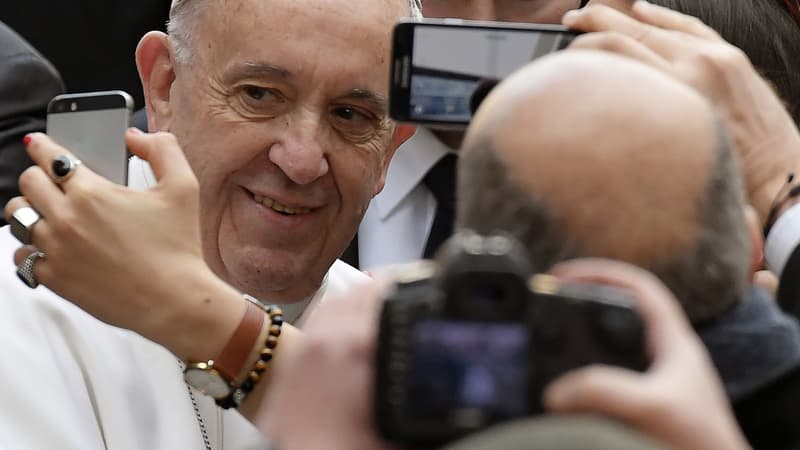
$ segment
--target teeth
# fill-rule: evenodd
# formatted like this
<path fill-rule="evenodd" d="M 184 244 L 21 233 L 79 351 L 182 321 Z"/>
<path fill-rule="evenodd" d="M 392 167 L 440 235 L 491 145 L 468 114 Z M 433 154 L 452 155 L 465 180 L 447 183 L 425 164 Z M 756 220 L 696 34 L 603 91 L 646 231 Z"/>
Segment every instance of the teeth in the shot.
<path fill-rule="evenodd" d="M 294 208 L 288 207 L 270 198 L 254 194 L 254 200 L 262 205 L 275 211 L 290 215 L 305 214 L 310 212 L 310 208 Z"/>

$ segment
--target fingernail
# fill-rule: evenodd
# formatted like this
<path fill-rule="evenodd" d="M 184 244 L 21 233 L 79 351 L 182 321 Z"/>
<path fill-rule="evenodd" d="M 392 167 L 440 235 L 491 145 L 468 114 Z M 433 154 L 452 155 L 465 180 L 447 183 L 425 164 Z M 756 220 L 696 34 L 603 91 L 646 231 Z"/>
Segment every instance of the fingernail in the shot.
<path fill-rule="evenodd" d="M 27 147 L 30 143 L 33 138 L 33 134 L 26 134 L 23 139 L 23 144 Z"/>
<path fill-rule="evenodd" d="M 572 22 L 577 19 L 580 15 L 582 11 L 583 10 L 575 9 L 574 10 L 570 10 L 565 13 L 562 20 L 562 23 Z"/>
<path fill-rule="evenodd" d="M 130 129 L 129 127 L 129 131 L 134 134 L 141 135 L 145 133 L 141 130 L 135 127 L 131 127 Z"/>

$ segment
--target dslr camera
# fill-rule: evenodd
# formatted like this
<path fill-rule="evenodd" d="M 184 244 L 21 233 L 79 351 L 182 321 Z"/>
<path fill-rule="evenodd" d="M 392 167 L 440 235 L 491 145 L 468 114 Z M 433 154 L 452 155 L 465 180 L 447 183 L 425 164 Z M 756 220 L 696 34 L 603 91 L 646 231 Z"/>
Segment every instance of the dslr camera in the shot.
<path fill-rule="evenodd" d="M 647 369 L 643 323 L 626 291 L 602 285 L 561 283 L 553 277 L 533 274 L 522 246 L 511 236 L 500 234 L 484 236 L 469 232 L 459 232 L 443 247 L 436 262 L 422 262 L 406 266 L 394 274 L 399 284 L 385 300 L 380 318 L 376 373 L 375 412 L 379 431 L 387 440 L 418 446 L 439 445 L 499 422 L 543 412 L 541 393 L 548 383 L 569 370 L 592 364 L 615 365 L 639 371 Z"/>

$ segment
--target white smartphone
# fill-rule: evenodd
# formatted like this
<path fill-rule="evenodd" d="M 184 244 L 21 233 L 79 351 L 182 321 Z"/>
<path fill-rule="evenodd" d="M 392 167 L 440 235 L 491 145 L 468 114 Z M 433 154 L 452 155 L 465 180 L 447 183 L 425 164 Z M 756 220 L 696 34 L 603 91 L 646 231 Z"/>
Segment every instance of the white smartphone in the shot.
<path fill-rule="evenodd" d="M 133 100 L 130 95 L 122 91 L 104 91 L 98 92 L 59 95 L 52 99 L 48 106 L 47 123 L 47 134 L 56 142 L 71 151 L 91 170 L 118 184 L 127 185 L 127 178 L 129 153 L 124 140 L 124 135 L 130 123 L 130 119 L 133 109 Z"/>

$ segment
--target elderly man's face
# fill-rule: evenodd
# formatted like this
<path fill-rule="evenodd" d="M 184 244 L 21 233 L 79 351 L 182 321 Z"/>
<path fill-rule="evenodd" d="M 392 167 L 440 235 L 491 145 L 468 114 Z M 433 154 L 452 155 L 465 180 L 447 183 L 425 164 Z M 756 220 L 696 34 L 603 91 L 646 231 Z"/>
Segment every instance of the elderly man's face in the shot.
<path fill-rule="evenodd" d="M 170 90 L 168 128 L 176 134 L 201 185 L 201 222 L 206 260 L 217 273 L 240 289 L 272 301 L 296 301 L 315 292 L 328 269 L 352 237 L 371 198 L 381 189 L 388 161 L 400 140 L 387 116 L 388 72 L 391 27 L 398 17 L 409 14 L 404 1 L 231 0 L 227 2 L 207 1 L 208 10 L 201 12 L 192 47 L 194 61 L 175 67 L 175 80 Z"/>

